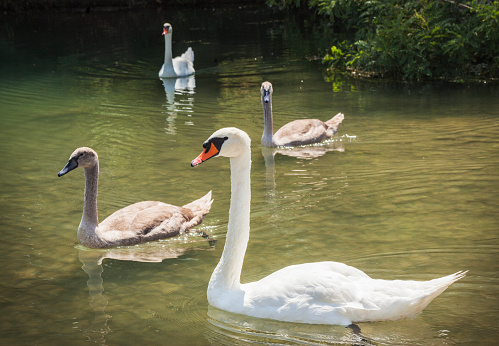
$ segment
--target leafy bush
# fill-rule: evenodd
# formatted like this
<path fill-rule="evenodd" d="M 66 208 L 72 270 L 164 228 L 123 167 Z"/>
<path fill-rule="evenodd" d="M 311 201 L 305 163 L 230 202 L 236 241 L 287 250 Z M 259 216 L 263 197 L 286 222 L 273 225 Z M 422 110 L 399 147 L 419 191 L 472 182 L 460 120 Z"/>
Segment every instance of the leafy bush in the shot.
<path fill-rule="evenodd" d="M 329 17 L 329 22 L 355 32 L 353 41 L 335 42 L 324 60 L 333 69 L 340 69 L 367 75 L 413 80 L 440 78 L 451 80 L 460 80 L 478 78 L 494 79 L 499 77 L 499 2 L 487 0 L 460 1 L 414 0 L 309 0 L 308 5 L 318 13 Z"/>

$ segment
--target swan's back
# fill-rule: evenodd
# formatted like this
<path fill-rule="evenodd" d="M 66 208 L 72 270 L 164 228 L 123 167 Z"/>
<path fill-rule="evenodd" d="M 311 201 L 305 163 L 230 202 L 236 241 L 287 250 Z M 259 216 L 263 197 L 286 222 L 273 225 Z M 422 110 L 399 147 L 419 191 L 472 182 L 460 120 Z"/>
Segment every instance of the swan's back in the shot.
<path fill-rule="evenodd" d="M 438 279 L 427 281 L 384 280 L 373 279 L 363 272 L 353 267 L 337 262 L 318 262 L 291 266 L 282 269 L 256 282 L 246 284 L 241 287 L 245 292 L 244 301 L 244 311 L 252 313 L 256 317 L 275 319 L 283 321 L 308 323 L 348 325 L 354 322 L 393 320 L 412 317 L 423 310 L 430 302 L 450 285 L 466 274 L 460 272 Z"/>
<path fill-rule="evenodd" d="M 274 143 L 278 146 L 294 146 L 303 145 L 321 142 L 323 140 L 329 138 L 332 134 L 328 137 L 328 126 L 320 120 L 316 119 L 301 119 L 299 120 L 295 120 L 283 126 L 274 134 L 273 139 Z"/>
<path fill-rule="evenodd" d="M 166 203 L 155 201 L 144 201 L 132 204 L 113 213 L 98 225 L 99 232 L 106 241 L 115 245 L 131 245 L 144 242 L 167 238 L 175 236 L 186 231 L 202 222 L 205 216 L 210 210 L 212 202 L 211 191 L 204 196 L 196 200 L 181 207 Z"/>
<path fill-rule="evenodd" d="M 141 201 L 133 204 L 116 211 L 100 223 L 99 226 L 102 232 L 113 231 L 120 231 L 124 233 L 129 232 L 133 234 L 137 234 L 139 233 L 143 235 L 147 234 L 149 230 L 159 225 L 162 221 L 171 217 L 175 214 L 185 214 L 185 219 L 190 219 L 192 216 L 190 211 L 173 205 L 157 201 Z"/>
<path fill-rule="evenodd" d="M 318 143 L 333 136 L 337 132 L 340 125 L 344 118 L 343 113 L 339 113 L 326 122 L 324 122 L 318 119 L 302 119 L 293 121 L 283 126 L 274 134 L 273 139 L 274 143 L 278 146 L 297 146 Z"/>

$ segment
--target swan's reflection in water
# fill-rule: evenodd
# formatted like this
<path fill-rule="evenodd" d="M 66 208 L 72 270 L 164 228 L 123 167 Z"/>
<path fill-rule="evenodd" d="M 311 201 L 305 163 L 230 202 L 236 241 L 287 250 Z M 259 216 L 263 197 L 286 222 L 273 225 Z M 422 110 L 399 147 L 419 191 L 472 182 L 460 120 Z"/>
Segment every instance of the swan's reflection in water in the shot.
<path fill-rule="evenodd" d="M 82 268 L 87 274 L 89 278 L 87 282 L 87 286 L 89 290 L 89 294 L 91 298 L 89 304 L 91 308 L 95 311 L 94 320 L 88 324 L 90 325 L 83 331 L 83 335 L 89 340 L 101 345 L 106 345 L 106 337 L 111 331 L 108 322 L 112 316 L 106 314 L 105 311 L 108 301 L 103 295 L 103 282 L 102 275 L 103 269 L 101 265 L 105 255 L 99 251 L 85 250 L 80 249 L 78 254 L 79 258 L 83 265 Z"/>
<path fill-rule="evenodd" d="M 167 103 L 164 107 L 166 108 L 167 117 L 166 119 L 167 123 L 166 130 L 167 134 L 176 134 L 176 127 L 175 123 L 179 113 L 186 113 L 186 123 L 193 124 L 190 118 L 193 112 L 194 98 L 196 84 L 194 75 L 186 77 L 174 78 L 161 78 L 165 91 Z M 174 101 L 176 97 L 178 101 Z"/>
<path fill-rule="evenodd" d="M 282 345 L 361 345 L 369 346 L 374 345 L 407 345 L 420 344 L 420 340 L 427 340 L 426 344 L 439 345 L 446 345 L 449 341 L 445 335 L 433 328 L 420 317 L 406 320 L 355 324 L 347 327 L 335 325 L 320 325 L 283 322 L 272 320 L 262 319 L 231 313 L 209 306 L 207 311 L 210 332 L 205 334 L 211 345 L 263 344 Z"/>
<path fill-rule="evenodd" d="M 337 344 L 356 345 L 373 345 L 363 338 L 359 330 L 354 331 L 350 328 L 346 328 L 342 326 L 328 325 L 320 325 L 293 323 L 257 318 L 232 313 L 208 306 L 208 321 L 213 333 L 207 333 L 210 343 L 214 345 L 231 345 L 243 343 L 251 344 L 298 345 L 296 344 L 311 345 Z"/>
<path fill-rule="evenodd" d="M 191 246 L 187 248 L 177 247 L 170 245 L 165 245 L 160 242 L 153 242 L 129 247 L 122 247 L 98 250 L 78 246 L 78 256 L 82 264 L 82 269 L 87 273 L 88 277 L 87 285 L 89 290 L 90 300 L 89 305 L 95 313 L 92 321 L 89 321 L 88 327 L 81 332 L 88 340 L 101 345 L 106 345 L 106 336 L 112 332 L 108 324 L 112 316 L 105 311 L 109 302 L 103 294 L 104 290 L 102 275 L 103 271 L 102 263 L 104 259 L 111 259 L 127 261 L 159 263 L 166 259 L 173 259 L 179 257 L 189 250 L 196 249 Z M 214 242 L 210 241 L 210 246 L 214 246 Z"/>

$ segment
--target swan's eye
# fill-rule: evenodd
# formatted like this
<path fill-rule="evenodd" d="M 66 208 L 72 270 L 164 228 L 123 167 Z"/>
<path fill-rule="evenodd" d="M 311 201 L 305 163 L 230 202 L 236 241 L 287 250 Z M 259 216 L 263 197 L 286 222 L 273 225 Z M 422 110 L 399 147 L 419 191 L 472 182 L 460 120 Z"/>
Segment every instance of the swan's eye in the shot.
<path fill-rule="evenodd" d="M 213 144 L 218 151 L 220 151 L 223 144 L 228 138 L 228 137 L 217 137 L 210 139 L 209 146 L 210 147 L 206 148 L 207 152 L 210 148 L 211 150 L 211 144 Z"/>
<path fill-rule="evenodd" d="M 211 147 L 210 143 L 211 145 L 211 142 L 209 141 L 203 143 L 203 148 L 205 149 L 205 153 L 209 153 L 208 152 Z"/>

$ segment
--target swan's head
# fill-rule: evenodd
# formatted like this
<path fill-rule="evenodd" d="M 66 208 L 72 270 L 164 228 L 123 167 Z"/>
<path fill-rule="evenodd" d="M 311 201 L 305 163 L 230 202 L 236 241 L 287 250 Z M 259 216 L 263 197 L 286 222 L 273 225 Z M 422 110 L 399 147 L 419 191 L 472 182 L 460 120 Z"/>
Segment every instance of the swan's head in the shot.
<path fill-rule="evenodd" d="M 262 103 L 267 103 L 271 102 L 271 97 L 273 92 L 273 88 L 271 83 L 267 81 L 262 83 L 261 90 Z"/>
<path fill-rule="evenodd" d="M 209 159 L 218 155 L 226 157 L 236 157 L 246 150 L 249 150 L 251 141 L 248 135 L 243 131 L 233 127 L 221 129 L 213 133 L 203 144 L 204 151 L 190 163 L 192 167 L 194 167 Z"/>
<path fill-rule="evenodd" d="M 171 24 L 167 23 L 164 23 L 163 26 L 163 31 L 162 35 L 164 35 L 171 34 L 173 29 L 172 28 Z"/>
<path fill-rule="evenodd" d="M 93 166 L 98 163 L 98 156 L 96 152 L 92 149 L 87 147 L 82 147 L 75 150 L 71 155 L 68 162 L 65 166 L 58 174 L 59 178 L 77 167 L 81 167 L 85 168 Z"/>

